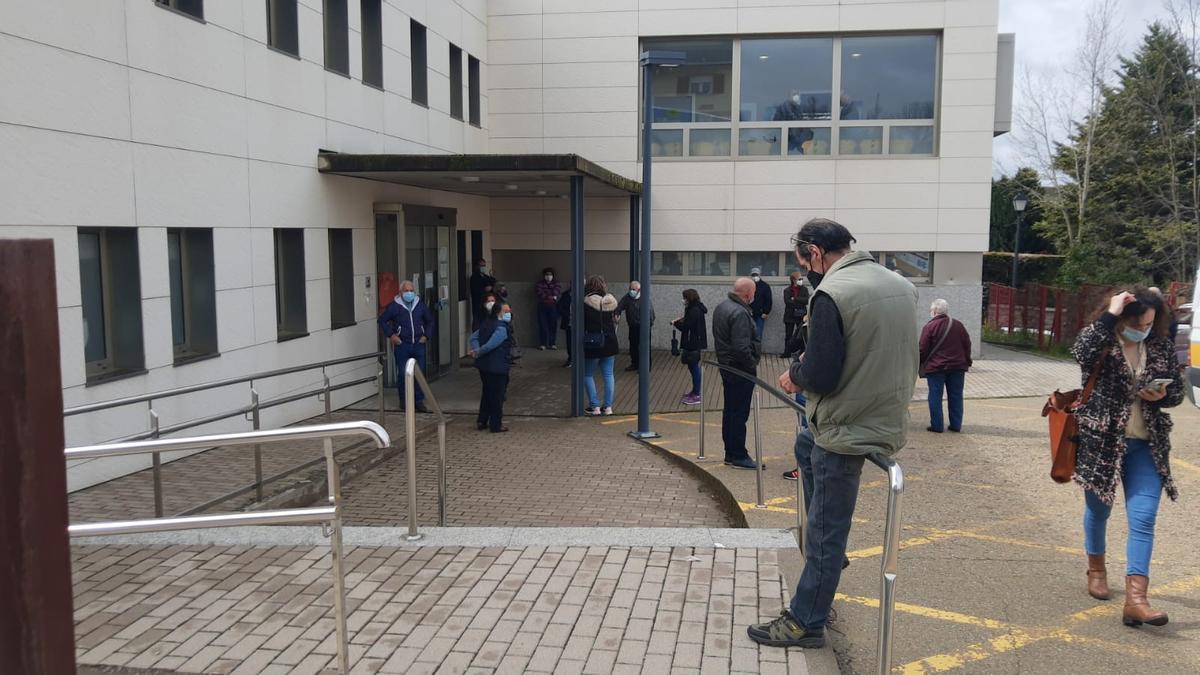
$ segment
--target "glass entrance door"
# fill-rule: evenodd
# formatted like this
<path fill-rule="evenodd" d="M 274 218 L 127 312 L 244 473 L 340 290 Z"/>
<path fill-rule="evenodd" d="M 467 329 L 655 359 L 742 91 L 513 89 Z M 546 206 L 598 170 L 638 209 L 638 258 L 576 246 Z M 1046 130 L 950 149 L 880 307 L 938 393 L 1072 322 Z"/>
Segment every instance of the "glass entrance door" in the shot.
<path fill-rule="evenodd" d="M 455 339 L 453 318 L 456 303 L 450 302 L 452 277 L 451 256 L 451 231 L 454 221 L 453 212 L 417 207 L 404 207 L 404 279 L 412 281 L 423 302 L 435 313 L 435 337 L 427 343 L 427 376 L 431 379 L 450 370 L 455 351 Z"/>

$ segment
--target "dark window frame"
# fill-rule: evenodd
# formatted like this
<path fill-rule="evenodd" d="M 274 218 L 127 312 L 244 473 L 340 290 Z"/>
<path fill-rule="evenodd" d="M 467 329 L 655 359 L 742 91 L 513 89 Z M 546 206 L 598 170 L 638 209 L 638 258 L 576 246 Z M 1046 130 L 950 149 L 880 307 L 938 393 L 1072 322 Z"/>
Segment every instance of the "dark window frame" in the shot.
<path fill-rule="evenodd" d="M 450 96 L 450 116 L 460 122 L 464 121 L 463 106 L 463 50 L 450 42 L 449 49 Z"/>
<path fill-rule="evenodd" d="M 298 19 L 299 11 L 298 0 L 265 0 L 267 23 L 267 42 L 269 48 L 299 59 L 299 38 Z"/>
<path fill-rule="evenodd" d="M 326 71 L 350 78 L 348 0 L 323 0 L 323 11 L 324 67 Z"/>
<path fill-rule="evenodd" d="M 207 23 L 204 14 L 204 5 L 203 0 L 154 0 L 156 5 L 160 7 L 202 23 Z M 190 10 L 186 7 L 191 7 L 198 10 L 198 13 Z"/>
<path fill-rule="evenodd" d="M 213 232 L 211 228 L 169 228 L 167 232 L 168 242 L 168 271 L 170 278 L 172 321 L 172 342 L 174 362 L 176 366 L 219 355 L 217 323 Z M 173 244 L 177 249 L 178 270 L 173 267 L 171 251 Z M 182 325 L 182 341 L 176 329 L 177 318 Z"/>
<path fill-rule="evenodd" d="M 362 55 L 362 82 L 366 85 L 383 90 L 384 85 L 383 39 L 382 24 L 382 0 L 360 0 L 360 32 Z"/>
<path fill-rule="evenodd" d="M 330 313 L 331 329 L 334 330 L 357 325 L 354 299 L 353 228 L 331 228 L 327 230 L 329 266 Z M 345 239 L 336 242 L 335 239 Z"/>
<path fill-rule="evenodd" d="M 481 101 L 480 60 L 475 57 L 468 54 L 468 78 L 469 100 L 469 112 L 468 119 L 470 124 L 481 129 Z"/>
<path fill-rule="evenodd" d="M 104 353 L 102 358 L 88 360 L 86 339 L 84 345 L 86 386 L 140 374 L 146 372 L 140 275 L 140 248 L 137 228 L 78 228 L 76 237 L 96 236 L 100 303 L 99 314 L 103 325 Z M 82 256 L 79 257 L 81 285 L 88 281 L 84 272 Z M 119 279 L 113 275 L 115 269 L 127 270 L 130 275 Z M 82 298 L 85 327 L 87 320 L 87 292 Z M 124 341 L 117 334 L 118 324 L 121 330 L 128 332 Z M 119 254 L 126 256 L 118 263 L 112 259 Z M 131 297 L 137 306 L 129 307 Z M 115 251 L 119 247 L 125 247 L 124 251 Z"/>
<path fill-rule="evenodd" d="M 428 84 L 428 43 L 426 26 L 410 18 L 411 97 L 412 102 L 427 108 L 429 107 Z"/>
<path fill-rule="evenodd" d="M 274 241 L 275 287 L 277 341 L 280 342 L 308 336 L 305 263 L 304 228 L 275 228 L 273 232 Z M 298 305 L 301 309 L 298 317 L 288 314 L 290 301 L 298 293 L 301 299 Z M 298 249 L 291 251 L 281 251 L 281 243 L 286 247 L 292 247 Z M 298 248 L 296 241 L 284 241 L 282 240 L 298 238 Z M 289 257 L 288 253 L 296 254 L 298 250 L 298 255 Z"/>

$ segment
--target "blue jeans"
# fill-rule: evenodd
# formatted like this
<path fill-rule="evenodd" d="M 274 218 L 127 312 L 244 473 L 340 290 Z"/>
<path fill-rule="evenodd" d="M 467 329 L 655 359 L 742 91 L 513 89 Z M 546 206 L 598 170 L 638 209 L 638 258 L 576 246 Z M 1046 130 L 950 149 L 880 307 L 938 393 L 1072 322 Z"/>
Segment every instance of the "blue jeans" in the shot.
<path fill-rule="evenodd" d="M 794 400 L 802 406 L 806 406 L 807 400 L 802 391 L 794 394 Z M 800 414 L 802 429 L 808 429 L 808 421 L 805 413 Z"/>
<path fill-rule="evenodd" d="M 930 427 L 935 431 L 943 431 L 942 400 L 943 387 L 946 391 L 949 420 L 949 428 L 953 431 L 961 431 L 963 414 L 963 392 L 965 377 L 965 371 L 948 371 L 944 372 L 931 373 L 926 376 L 929 391 L 928 400 L 930 415 Z"/>
<path fill-rule="evenodd" d="M 690 372 L 692 381 L 692 389 L 690 393 L 692 395 L 701 395 L 701 388 L 702 382 L 701 367 L 699 363 L 692 363 L 687 366 Z"/>
<path fill-rule="evenodd" d="M 394 357 L 397 368 L 397 383 L 400 401 L 403 405 L 405 400 L 404 381 L 404 372 L 406 363 L 409 358 L 416 359 L 418 367 L 424 375 L 426 368 L 426 345 L 419 343 L 402 343 L 394 346 Z M 415 385 L 415 400 L 419 402 L 423 400 L 424 394 L 419 385 Z"/>
<path fill-rule="evenodd" d="M 1162 482 L 1153 461 L 1149 443 L 1143 440 L 1126 439 L 1126 449 L 1121 468 L 1121 482 L 1124 488 L 1128 527 L 1128 535 L 1126 547 L 1127 575 L 1149 576 L 1149 571 L 1157 512 L 1162 490 Z M 1086 553 L 1094 555 L 1104 554 L 1106 550 L 1106 526 L 1112 507 L 1103 503 L 1092 491 L 1085 490 L 1084 535 Z"/>
<path fill-rule="evenodd" d="M 537 312 L 539 336 L 539 345 L 548 347 L 556 345 L 558 328 L 559 314 L 557 308 L 553 305 L 539 304 Z"/>
<path fill-rule="evenodd" d="M 858 455 L 845 455 L 829 452 L 815 444 L 811 431 L 805 429 L 798 435 L 795 445 L 795 454 L 800 471 L 808 517 L 805 533 L 805 565 L 790 604 L 790 613 L 799 624 L 816 633 L 823 633 L 840 579 L 865 457 Z"/>
<path fill-rule="evenodd" d="M 761 316 L 754 319 L 758 336 L 761 339 L 763 335 L 765 327 L 766 318 Z"/>
<path fill-rule="evenodd" d="M 598 365 L 600 368 L 605 388 L 603 407 L 607 408 L 611 407 L 614 399 L 615 381 L 613 373 L 614 368 L 615 356 L 608 356 L 599 358 L 585 358 L 585 385 L 589 403 L 592 408 L 600 407 L 596 386 L 593 375 Z"/>

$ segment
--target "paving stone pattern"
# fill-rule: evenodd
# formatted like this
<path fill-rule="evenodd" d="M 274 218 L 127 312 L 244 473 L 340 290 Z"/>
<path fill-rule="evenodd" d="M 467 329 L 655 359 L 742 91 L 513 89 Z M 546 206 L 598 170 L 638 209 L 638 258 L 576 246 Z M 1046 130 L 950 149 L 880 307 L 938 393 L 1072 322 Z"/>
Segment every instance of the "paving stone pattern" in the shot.
<path fill-rule="evenodd" d="M 511 431 L 499 434 L 476 430 L 474 417 L 456 416 L 447 428 L 448 526 L 694 527 L 727 527 L 735 524 L 713 495 L 694 478 L 655 451 L 627 437 L 624 430 L 600 424 L 599 419 L 511 418 L 505 422 Z M 407 458 L 401 453 L 345 485 L 346 521 L 348 525 L 407 525 Z M 417 455 L 418 524 L 437 524 L 437 440 L 419 444 Z"/>
<path fill-rule="evenodd" d="M 803 652 L 755 646 L 745 635 L 745 624 L 778 616 L 785 599 L 775 550 L 623 547 L 449 548 L 351 548 L 346 555 L 352 673 L 701 673 L 807 673 Z M 326 672 L 335 665 L 336 644 L 326 549 L 303 547 L 125 547 L 73 546 L 77 653 L 80 664 L 163 669 L 189 673 L 308 674 Z"/>

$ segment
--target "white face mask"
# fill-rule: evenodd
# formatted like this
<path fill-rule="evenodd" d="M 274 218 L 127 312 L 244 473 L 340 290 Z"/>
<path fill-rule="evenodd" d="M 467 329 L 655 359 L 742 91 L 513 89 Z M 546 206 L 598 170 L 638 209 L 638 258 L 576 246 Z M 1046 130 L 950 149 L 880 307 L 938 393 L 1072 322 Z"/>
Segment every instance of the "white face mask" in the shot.
<path fill-rule="evenodd" d="M 758 275 L 753 275 L 750 277 L 753 281 L 757 282 L 762 278 Z"/>
<path fill-rule="evenodd" d="M 489 312 L 493 307 L 495 303 L 494 301 L 489 301 L 484 303 L 484 305 L 485 309 Z"/>
<path fill-rule="evenodd" d="M 801 102 L 801 98 L 799 94 L 793 94 L 791 98 L 792 102 L 796 104 L 800 104 Z"/>
<path fill-rule="evenodd" d="M 553 279 L 553 275 L 544 275 L 544 280 L 547 282 L 551 282 Z"/>

